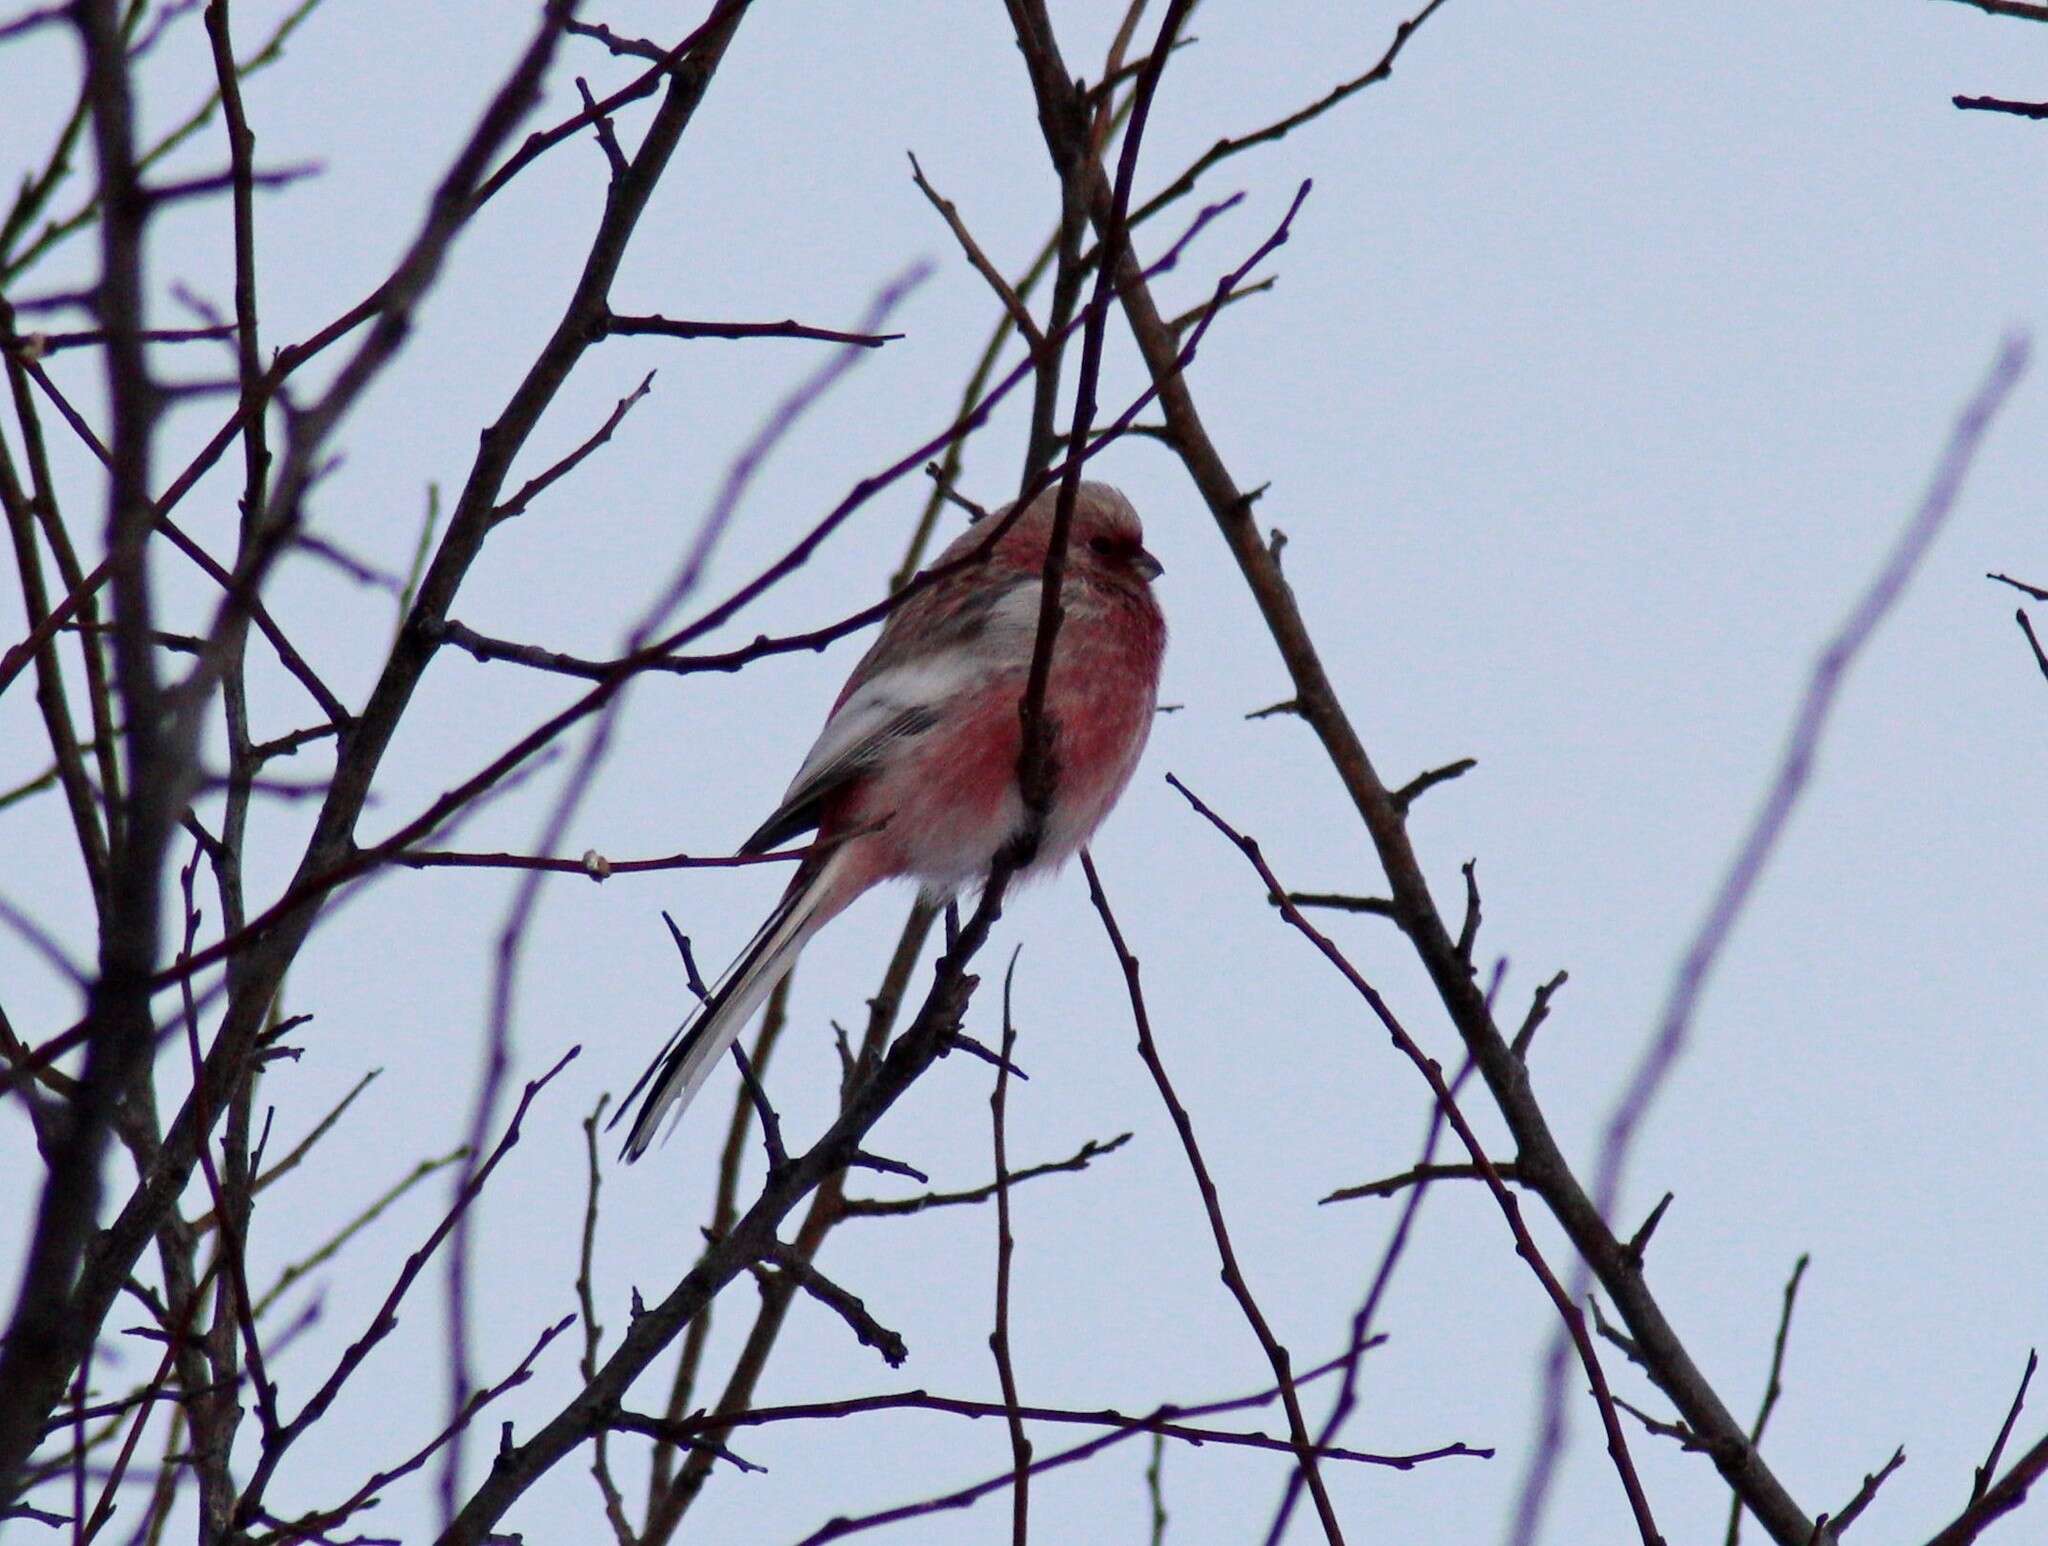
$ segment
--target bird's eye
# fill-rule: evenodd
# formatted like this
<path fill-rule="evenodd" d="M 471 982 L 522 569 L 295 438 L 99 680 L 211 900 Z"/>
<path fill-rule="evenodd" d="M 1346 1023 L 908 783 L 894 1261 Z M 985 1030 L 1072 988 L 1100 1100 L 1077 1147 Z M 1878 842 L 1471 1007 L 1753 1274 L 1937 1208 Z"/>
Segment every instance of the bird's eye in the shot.
<path fill-rule="evenodd" d="M 1104 536 L 1096 536 L 1090 540 L 1089 547 L 1093 552 L 1106 557 L 1112 555 L 1116 549 L 1116 545 L 1111 538 Z"/>

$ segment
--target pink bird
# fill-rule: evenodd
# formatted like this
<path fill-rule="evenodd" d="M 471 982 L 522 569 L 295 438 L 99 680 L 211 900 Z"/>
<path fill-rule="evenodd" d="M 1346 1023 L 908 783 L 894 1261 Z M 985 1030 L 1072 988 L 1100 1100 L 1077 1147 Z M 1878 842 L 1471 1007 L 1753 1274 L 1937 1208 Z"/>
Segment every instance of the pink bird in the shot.
<path fill-rule="evenodd" d="M 759 854 L 815 828 L 821 846 L 801 866 L 765 923 L 629 1093 L 620 1114 L 646 1089 L 623 1149 L 629 1161 L 644 1154 L 669 1108 L 681 1111 L 813 935 L 861 894 L 885 879 L 913 876 L 932 900 L 949 899 L 984 875 L 1026 819 L 1017 779 L 1021 734 L 1018 710 L 1037 638 L 1044 563 L 1059 491 L 1042 492 L 986 558 L 920 591 L 895 612 L 852 672 L 781 803 L 738 851 Z M 1109 485 L 1083 481 L 1073 511 L 1062 594 L 1065 616 L 1056 641 L 1044 705 L 1055 728 L 1058 781 L 1031 871 L 1055 869 L 1087 841 L 1128 784 L 1150 732 L 1166 636 L 1165 620 L 1150 588 L 1162 567 L 1144 547 L 1140 520 L 1127 498 Z M 985 542 L 985 531 L 970 527 L 939 556 L 942 567 Z"/>

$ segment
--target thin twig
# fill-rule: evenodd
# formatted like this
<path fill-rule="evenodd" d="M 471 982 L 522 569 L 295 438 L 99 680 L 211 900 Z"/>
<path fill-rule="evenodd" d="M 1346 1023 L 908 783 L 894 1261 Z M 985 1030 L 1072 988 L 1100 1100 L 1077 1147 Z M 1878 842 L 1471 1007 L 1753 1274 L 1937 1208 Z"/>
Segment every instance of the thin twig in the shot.
<path fill-rule="evenodd" d="M 576 76 L 575 83 L 586 112 L 592 122 L 597 140 L 609 166 L 614 183 L 629 170 L 629 163 L 619 142 L 609 113 L 595 101 L 583 76 Z M 571 31 L 575 30 L 578 24 L 571 22 Z"/>
<path fill-rule="evenodd" d="M 682 1440 L 733 1429 L 804 1420 L 831 1420 L 880 1411 L 908 1410 L 942 1412 L 972 1418 L 1003 1418 L 1008 1410 L 1003 1403 L 940 1396 L 919 1390 L 765 1407 L 723 1414 L 705 1414 L 673 1422 L 623 1410 L 609 1420 L 614 1429 Z M 1292 1450 L 1292 1441 L 1271 1435 L 1205 1427 L 1181 1422 L 1180 1417 L 1217 1409 L 1163 1407 L 1148 1415 L 1127 1414 L 1110 1409 L 1085 1410 L 1025 1405 L 1017 1409 L 1030 1422 L 1112 1428 L 1124 1438 L 1150 1432 L 1197 1445 L 1211 1443 L 1280 1452 Z M 1324 1457 L 1404 1471 L 1443 1458 L 1491 1458 L 1493 1450 L 1455 1443 L 1413 1453 L 1381 1454 L 1330 1448 Z M 1232 1408 L 1271 1401 L 1272 1390 L 1253 1398 L 1219 1405 Z M 1034 1466 L 1034 1473 L 1047 1468 L 1042 1462 Z"/>
<path fill-rule="evenodd" d="M 286 1265 L 273 1285 L 257 1302 L 256 1312 L 260 1319 L 287 1290 L 338 1254 L 355 1236 L 375 1222 L 384 1212 L 421 1182 L 467 1157 L 467 1147 L 458 1147 L 450 1152 L 421 1160 L 308 1255 Z"/>
<path fill-rule="evenodd" d="M 1396 904 L 1389 898 L 1322 892 L 1289 892 L 1284 899 L 1286 904 L 1304 908 L 1323 909 L 1390 918 L 1397 917 Z M 1268 904 L 1278 908 L 1284 900 L 1277 896 L 1268 896 Z"/>
<path fill-rule="evenodd" d="M 601 1182 L 601 1170 L 597 1136 L 602 1116 L 611 1097 L 608 1091 L 600 1095 L 588 1117 L 581 1124 L 585 1136 L 586 1197 L 575 1288 L 584 1334 L 578 1370 L 586 1384 L 594 1378 L 604 1329 L 596 1319 L 595 1297 L 592 1284 Z M 611 1473 L 608 1451 L 609 1430 L 601 1430 L 593 1436 L 592 1473 L 602 1498 L 606 1518 L 612 1529 L 617 1546 L 636 1546 L 637 1538 L 625 1511 L 624 1500 Z"/>
<path fill-rule="evenodd" d="M 811 340 L 872 349 L 903 338 L 904 334 L 836 330 L 799 323 L 792 319 L 769 322 L 730 322 L 674 319 L 661 316 L 608 314 L 601 325 L 605 336 L 658 336 L 686 339 L 738 340 L 768 338 Z"/>
<path fill-rule="evenodd" d="M 1826 1520 L 1832 1534 L 1838 1538 L 1874 1500 L 1883 1483 L 1906 1462 L 1906 1452 L 1901 1445 L 1878 1471 L 1867 1474 L 1854 1497 L 1839 1513 Z"/>
<path fill-rule="evenodd" d="M 527 1084 L 508 1124 L 491 1153 L 471 1172 L 426 1240 L 410 1255 L 362 1335 L 348 1347 L 296 1417 L 266 1439 L 237 1505 L 237 1521 L 250 1521 L 260 1507 L 266 1487 L 290 1447 L 321 1418 L 370 1353 L 397 1326 L 397 1310 L 418 1277 L 521 1136 L 524 1120 L 537 1096 L 581 1053 L 581 1046 L 572 1046 L 548 1069 Z M 433 1445 L 416 1458 L 421 1465 L 445 1442 L 454 1439 L 476 1409 L 465 1402 Z"/>
<path fill-rule="evenodd" d="M 997 1194 L 997 1183 L 992 1183 L 960 1191 L 922 1193 L 902 1198 L 847 1198 L 841 1206 L 846 1217 L 887 1217 L 913 1214 L 940 1207 L 980 1204 L 991 1199 Z M 1094 1159 L 1113 1152 L 1129 1142 L 1134 1134 L 1125 1132 L 1105 1142 L 1090 1140 L 1066 1159 L 1042 1163 L 1010 1172 L 1009 1183 L 1011 1187 L 1045 1175 L 1085 1170 Z"/>
<path fill-rule="evenodd" d="M 408 849 L 387 856 L 389 863 L 412 869 L 449 868 L 507 869 L 578 875 L 600 883 L 614 875 L 706 868 L 721 869 L 800 861 L 812 852 L 808 846 L 803 849 L 780 850 L 764 854 L 732 855 L 695 855 L 684 853 L 639 859 L 610 860 L 593 849 L 576 858 L 521 854 Z"/>
<path fill-rule="evenodd" d="M 1991 424 L 2027 366 L 2032 344 L 2021 334 L 2004 340 L 1984 380 L 1958 415 L 1924 497 L 1880 566 L 1816 661 L 1790 730 L 1782 756 L 1762 804 L 1716 890 L 1677 971 L 1653 1033 L 1604 1127 L 1591 1190 L 1593 1205 L 1602 1217 L 1611 1217 L 1620 1195 L 1633 1138 L 1686 1046 L 1704 988 L 1810 781 L 1815 760 L 1848 671 L 1904 591 L 1955 507 L 1965 478 Z M 1546 1442 L 1533 1459 L 1518 1512 L 1524 1522 L 1518 1546 L 1527 1546 L 1557 1459 L 1556 1446 Z M 1564 1401 L 1565 1347 L 1560 1335 L 1546 1358 L 1542 1404 L 1547 1430 L 1554 1432 Z M 1582 1255 L 1572 1274 L 1572 1297 L 1581 1298 L 1593 1280 L 1592 1262 Z"/>
<path fill-rule="evenodd" d="M 1561 969 L 1550 979 L 1539 986 L 1533 996 L 1529 1011 L 1510 1045 L 1510 1050 L 1516 1061 L 1524 1061 L 1535 1034 L 1550 1014 L 1550 1003 L 1557 991 L 1569 981 L 1569 974 Z"/>
<path fill-rule="evenodd" d="M 1968 1546 L 1994 1521 L 2017 1508 L 2024 1502 L 2033 1484 L 2048 1472 L 2048 1437 L 2044 1437 L 2014 1463 L 2005 1474 L 1970 1505 L 1948 1526 L 1931 1538 L 1927 1546 Z"/>
<path fill-rule="evenodd" d="M 914 152 L 906 152 L 913 170 L 914 183 L 946 222 L 972 266 L 988 284 L 1034 356 L 1046 349 L 1047 340 L 1026 305 L 1002 273 L 988 258 L 965 225 L 955 205 L 939 193 L 927 179 Z"/>
<path fill-rule="evenodd" d="M 1959 110 L 1991 112 L 2034 120 L 2048 120 L 2048 103 L 2013 100 L 1986 96 L 1954 95 L 1951 104 Z"/>
<path fill-rule="evenodd" d="M 1140 964 L 1126 945 L 1089 852 L 1084 848 L 1080 856 L 1093 902 L 1123 973 L 1137 1034 L 1139 1054 L 1152 1078 L 1176 1128 L 1201 1197 L 1221 1264 L 1223 1280 L 1271 1365 L 1283 1404 L 1300 1471 L 1316 1503 L 1326 1536 L 1334 1546 L 1341 1546 L 1344 1536 L 1323 1482 L 1291 1372 L 1291 1360 L 1260 1309 L 1238 1264 L 1219 1198 L 1194 1133 L 1192 1122 L 1174 1089 L 1157 1050 L 1140 984 Z"/>
<path fill-rule="evenodd" d="M 873 1347 L 890 1367 L 899 1367 L 908 1356 L 908 1349 L 902 1337 L 876 1320 L 859 1297 L 827 1277 L 809 1260 L 800 1253 L 778 1243 L 763 1253 L 766 1260 L 791 1277 L 806 1293 L 838 1314 L 864 1346 Z"/>
<path fill-rule="evenodd" d="M 1011 1272 L 1014 1249 L 1010 1203 L 1010 1178 L 1006 1148 L 1007 1097 L 1012 1057 L 1017 1035 L 1011 1007 L 1014 976 L 1022 945 L 1014 948 L 1003 981 L 1001 1054 L 990 1099 L 997 1227 L 994 1323 L 988 1342 L 997 1367 L 1013 1461 L 1012 1514 L 1012 1546 L 1026 1546 L 1028 1535 L 1030 1469 L 1033 1451 L 1021 1415 L 1010 1337 Z"/>
<path fill-rule="evenodd" d="M 479 1413 L 502 1395 L 528 1382 L 534 1364 L 547 1347 L 577 1321 L 572 1313 L 543 1329 L 520 1363 L 501 1381 L 473 1392 L 461 1411 L 425 1444 L 399 1464 L 371 1475 L 345 1502 L 331 1509 L 317 1511 L 287 1523 L 283 1539 L 320 1539 L 374 1501 L 390 1484 L 422 1468 L 432 1457 L 472 1423 Z"/>
<path fill-rule="evenodd" d="M 1440 784 L 1460 777 L 1477 766 L 1477 759 L 1467 757 L 1421 773 L 1405 785 L 1391 793 L 1390 798 L 1396 809 L 1405 815 L 1421 795 Z"/>
<path fill-rule="evenodd" d="M 1229 1435 L 1228 1430 L 1197 1429 L 1178 1433 L 1179 1425 L 1144 1419 L 1118 1419 L 1111 1417 L 1112 1431 L 1074 1447 L 1034 1459 L 1031 1470 L 1034 1476 L 1083 1461 L 1139 1433 L 1160 1432 L 1196 1443 L 1219 1443 L 1282 1451 L 1294 1450 L 1293 1442 L 1264 1434 Z M 999 1475 L 946 1494 L 860 1516 L 836 1518 L 804 1538 L 798 1546 L 814 1546 L 912 1518 L 968 1507 L 979 1499 L 1011 1485 L 1015 1473 L 1007 1469 Z M 1403 1471 L 1441 1459 L 1491 1457 L 1491 1451 L 1455 1444 L 1409 1454 L 1370 1456 L 1354 1451 L 1331 1448 L 1316 1457 L 1333 1461 L 1387 1465 Z M 1036 1421 L 1095 1420 L 1086 1414 L 1067 1414 L 1028 1408 L 1025 1415 Z M 1001 1408 L 981 1402 L 992 1414 Z"/>
<path fill-rule="evenodd" d="M 256 1178 L 251 1188 L 252 1194 L 261 1192 L 299 1166 L 313 1147 L 332 1130 L 360 1094 L 383 1072 L 382 1068 L 374 1068 L 367 1071 L 320 1120 L 311 1131 L 285 1155 Z M 208 1212 L 190 1225 L 195 1234 L 203 1234 L 214 1227 L 215 1216 Z"/>
<path fill-rule="evenodd" d="M 1999 1462 L 2023 1407 L 2028 1388 L 2038 1367 L 2038 1350 L 2031 1348 L 2019 1385 L 2005 1419 L 1985 1461 L 1975 1472 L 1970 1502 L 1974 1504 L 1984 1497 L 1996 1475 Z"/>
<path fill-rule="evenodd" d="M 2016 588 L 2036 601 L 2048 601 L 2048 590 L 2023 582 L 2003 573 L 1989 572 L 1985 578 Z"/>
<path fill-rule="evenodd" d="M 1445 0 L 1431 0 L 1416 14 L 1400 23 L 1389 46 L 1370 69 L 1338 86 L 1305 107 L 1255 131 L 1238 136 L 1221 138 L 1174 179 L 1133 211 L 1132 224 L 1141 224 L 1171 203 L 1191 193 L 1202 176 L 1220 162 L 1259 145 L 1276 142 L 1361 91 L 1389 77 L 1398 58 L 1414 34 L 1441 7 Z"/>
<path fill-rule="evenodd" d="M 2044 677 L 2048 679 L 2048 651 L 2044 651 L 2042 643 L 2036 634 L 2030 619 L 2024 608 L 2016 611 L 2016 621 L 2029 645 L 2035 660 Z"/>
<path fill-rule="evenodd" d="M 1522 1179 L 1512 1161 L 1489 1161 L 1486 1167 L 1473 1163 L 1423 1163 L 1396 1175 L 1339 1189 L 1318 1200 L 1323 1204 L 1367 1198 L 1390 1198 L 1413 1188 L 1425 1187 L 1441 1180 L 1456 1179 L 1487 1179 L 1490 1173 L 1505 1181 L 1517 1182 Z"/>
<path fill-rule="evenodd" d="M 1799 1287 L 1810 1260 L 1809 1254 L 1801 1253 L 1784 1288 L 1781 1313 L 1776 1331 L 1765 1389 L 1756 1418 L 1750 1430 L 1750 1441 L 1753 1446 L 1759 1443 L 1772 1412 L 1782 1393 L 1781 1379 L 1790 1326 Z M 1743 1512 L 1743 1500 L 1737 1495 L 1731 1499 L 1730 1517 L 1724 1539 L 1727 1546 L 1738 1546 Z M 1842 1527 L 1839 1517 L 1836 1522 L 1837 1532 Z"/>
<path fill-rule="evenodd" d="M 1491 1173 L 1485 1180 L 1515 1239 L 1517 1252 L 1534 1273 L 1556 1311 L 1588 1377 L 1608 1441 L 1609 1455 L 1621 1482 L 1644 1546 L 1663 1546 L 1622 1431 L 1614 1399 L 1581 1312 L 1548 1265 L 1524 1222 L 1518 1200 L 1505 1184 L 1454 1099 L 1438 1065 L 1422 1051 L 1382 998 L 1337 947 L 1289 903 L 1281 908 L 1287 922 L 1312 943 L 1360 995 L 1403 1054 L 1421 1072 L 1474 1164 Z M 1256 842 L 1237 831 L 1169 773 L 1168 782 L 1243 855 L 1273 894 L 1285 895 L 1284 889 L 1265 861 Z"/>
<path fill-rule="evenodd" d="M 609 441 L 628 413 L 650 392 L 655 372 L 649 371 L 634 390 L 619 400 L 612 411 L 596 431 L 566 456 L 522 486 L 511 498 L 495 508 L 490 516 L 493 523 L 511 519 L 524 513 L 538 495 L 577 467 L 584 460 Z"/>

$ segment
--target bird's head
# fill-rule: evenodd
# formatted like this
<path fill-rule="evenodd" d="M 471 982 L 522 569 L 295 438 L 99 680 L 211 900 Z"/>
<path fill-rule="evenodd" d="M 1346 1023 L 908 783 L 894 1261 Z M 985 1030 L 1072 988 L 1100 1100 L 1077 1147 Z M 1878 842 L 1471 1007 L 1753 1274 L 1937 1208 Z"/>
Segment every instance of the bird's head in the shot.
<path fill-rule="evenodd" d="M 1163 572 L 1163 565 L 1145 548 L 1142 522 L 1129 500 L 1112 485 L 1085 480 L 1079 485 L 1069 532 L 1066 559 L 1069 572 L 1077 578 L 1095 578 L 1108 583 L 1146 587 Z M 1053 534 L 1060 487 L 1056 484 L 1041 492 L 1005 537 L 1004 545 L 1019 561 L 1039 567 Z"/>

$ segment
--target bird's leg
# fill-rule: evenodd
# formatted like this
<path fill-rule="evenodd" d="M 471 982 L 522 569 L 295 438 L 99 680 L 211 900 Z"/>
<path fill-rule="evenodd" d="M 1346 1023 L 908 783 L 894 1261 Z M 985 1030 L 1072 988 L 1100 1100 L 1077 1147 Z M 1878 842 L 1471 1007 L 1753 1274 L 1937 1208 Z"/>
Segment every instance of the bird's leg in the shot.
<path fill-rule="evenodd" d="M 957 946 L 961 926 L 957 902 L 957 898 L 949 898 L 945 906 L 944 919 L 947 948 L 949 955 Z"/>

